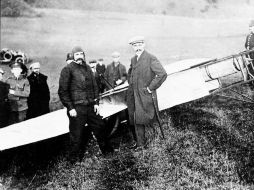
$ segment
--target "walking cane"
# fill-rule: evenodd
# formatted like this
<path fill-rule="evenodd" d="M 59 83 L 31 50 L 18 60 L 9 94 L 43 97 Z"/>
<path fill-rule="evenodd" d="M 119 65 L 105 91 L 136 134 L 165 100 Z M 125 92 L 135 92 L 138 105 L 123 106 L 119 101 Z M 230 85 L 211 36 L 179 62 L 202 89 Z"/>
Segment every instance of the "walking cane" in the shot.
<path fill-rule="evenodd" d="M 159 124 L 159 126 L 163 139 L 165 140 L 164 132 L 162 127 L 162 123 L 160 118 L 158 108 L 156 103 L 156 99 L 152 91 L 151 96 L 152 94 L 152 99 L 155 110 L 156 117 Z"/>

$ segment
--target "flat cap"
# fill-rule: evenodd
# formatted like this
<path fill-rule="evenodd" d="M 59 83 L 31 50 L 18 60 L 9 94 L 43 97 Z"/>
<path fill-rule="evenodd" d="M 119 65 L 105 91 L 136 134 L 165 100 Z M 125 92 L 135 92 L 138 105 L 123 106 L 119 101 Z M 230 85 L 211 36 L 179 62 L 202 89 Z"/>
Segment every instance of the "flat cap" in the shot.
<path fill-rule="evenodd" d="M 38 62 L 34 62 L 36 63 L 32 63 L 29 67 L 29 69 L 40 68 L 40 63 Z"/>
<path fill-rule="evenodd" d="M 144 36 L 136 36 L 132 37 L 129 41 L 129 44 L 134 45 L 132 44 L 139 43 L 144 43 L 144 39 L 145 41 Z"/>
<path fill-rule="evenodd" d="M 4 72 L 2 68 L 0 68 L 0 73 L 3 74 L 4 74 Z"/>
<path fill-rule="evenodd" d="M 116 51 L 112 53 L 112 57 L 120 57 L 120 53 Z"/>
<path fill-rule="evenodd" d="M 254 20 L 251 20 L 249 24 L 249 27 L 253 27 L 254 25 Z"/>

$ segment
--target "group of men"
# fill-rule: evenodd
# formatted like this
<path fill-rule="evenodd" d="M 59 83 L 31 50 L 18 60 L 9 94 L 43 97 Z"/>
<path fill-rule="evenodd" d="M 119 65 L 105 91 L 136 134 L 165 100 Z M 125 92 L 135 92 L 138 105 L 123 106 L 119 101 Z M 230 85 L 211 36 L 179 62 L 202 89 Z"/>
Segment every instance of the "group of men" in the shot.
<path fill-rule="evenodd" d="M 47 76 L 40 73 L 40 63 L 38 62 L 31 64 L 29 68 L 30 70 L 30 74 L 31 75 L 27 76 L 28 70 L 22 60 L 20 60 L 10 63 L 11 75 L 5 79 L 4 78 L 5 71 L 0 68 L 0 128 L 19 122 L 45 114 L 49 112 L 49 107 L 50 95 L 49 88 L 47 82 Z"/>
<path fill-rule="evenodd" d="M 98 83 L 96 81 L 96 76 L 93 71 L 94 66 L 86 62 L 86 56 L 84 50 L 80 47 L 74 47 L 72 51 L 72 61 L 62 69 L 59 81 L 59 88 L 58 93 L 61 101 L 67 109 L 67 114 L 69 118 L 70 124 L 69 123 L 71 145 L 70 158 L 82 158 L 82 153 L 86 147 L 88 140 L 92 133 L 95 137 L 103 154 L 111 153 L 114 151 L 108 140 L 105 125 L 100 114 L 98 97 L 99 93 Z M 129 122 L 133 132 L 133 138 L 135 141 L 133 148 L 143 147 L 147 144 L 146 133 L 146 128 L 151 126 L 157 110 L 157 102 L 154 102 L 153 96 L 156 96 L 156 90 L 165 80 L 167 76 L 166 72 L 156 57 L 145 50 L 145 42 L 143 36 L 136 36 L 130 40 L 129 44 L 134 48 L 135 55 L 131 60 L 130 68 L 127 74 L 125 66 L 120 63 L 120 53 L 115 51 L 112 55 L 113 61 L 105 69 L 105 73 L 98 71 L 103 70 L 102 64 L 98 63 L 95 70 L 104 82 L 106 90 L 112 89 L 116 86 L 128 81 L 129 87 L 128 91 L 126 95 L 128 108 Z"/>
<path fill-rule="evenodd" d="M 99 91 L 99 93 L 102 93 L 124 83 L 127 79 L 127 75 L 126 68 L 120 61 L 120 53 L 116 51 L 112 53 L 112 62 L 106 66 L 103 62 L 103 58 L 99 58 L 96 62 L 96 60 L 89 61 L 88 64 L 92 70 L 93 73 L 95 77 Z M 67 64 L 70 64 L 74 59 L 73 54 L 71 53 L 67 53 L 67 57 L 66 60 Z"/>
<path fill-rule="evenodd" d="M 146 147 L 148 141 L 146 133 L 152 126 L 158 110 L 156 91 L 167 78 L 167 74 L 160 62 L 156 57 L 145 50 L 145 41 L 143 36 L 135 36 L 129 42 L 136 54 L 131 59 L 130 67 L 127 73 L 125 66 L 120 61 L 120 52 L 113 52 L 112 57 L 113 61 L 106 67 L 103 63 L 103 59 L 98 59 L 97 62 L 87 63 L 85 51 L 81 47 L 77 46 L 72 49 L 72 52 L 67 54 L 66 65 L 62 70 L 60 75 L 58 92 L 61 102 L 67 109 L 67 115 L 69 119 L 70 140 L 71 146 L 69 157 L 72 160 L 80 159 L 87 146 L 90 137 L 94 136 L 98 144 L 101 151 L 104 155 L 114 152 L 107 136 L 105 124 L 100 113 L 99 100 L 98 102 L 99 93 L 109 90 L 128 81 L 129 86 L 126 95 L 126 100 L 128 108 L 128 121 L 134 141 L 132 148 Z M 15 62 L 10 65 L 12 76 L 3 81 L 4 70 L 0 69 L 0 118 L 10 118 L 8 121 L 0 120 L 0 127 L 24 120 L 26 118 L 32 118 L 49 112 L 49 105 L 50 95 L 47 83 L 47 76 L 40 73 L 40 63 L 35 63 L 30 66 L 31 74 L 27 77 L 26 67 L 21 63 Z M 254 49 L 254 20 L 249 23 L 250 33 L 246 39 L 245 47 L 248 51 Z M 249 58 L 254 59 L 253 53 Z M 5 116 L 8 112 L 8 117 Z"/>
<path fill-rule="evenodd" d="M 126 97 L 128 109 L 128 113 L 129 125 L 131 129 L 133 137 L 135 141 L 133 148 L 145 147 L 147 143 L 147 138 L 146 133 L 152 126 L 158 110 L 156 91 L 167 78 L 167 73 L 157 58 L 145 50 L 145 44 L 144 37 L 140 36 L 137 36 L 132 38 L 129 42 L 135 52 L 135 56 L 131 58 L 130 68 L 126 74 L 126 67 L 119 62 L 120 53 L 116 52 L 112 53 L 113 62 L 103 69 L 106 73 L 97 72 L 99 77 L 103 77 L 104 83 L 107 90 L 112 88 L 116 85 L 121 84 L 127 80 L 129 85 Z M 72 152 L 74 156 L 82 147 L 80 146 L 86 146 L 88 134 L 92 131 L 96 138 L 103 154 L 114 152 L 107 139 L 101 116 L 99 114 L 99 102 L 97 101 L 98 93 L 99 92 L 95 77 L 86 62 L 85 53 L 80 47 L 72 49 L 73 61 L 62 70 L 59 85 L 59 96 L 62 102 L 67 108 L 67 112 L 70 122 L 70 132 L 72 147 Z M 252 20 L 249 25 L 250 33 L 246 39 L 245 47 L 248 51 L 254 48 L 254 21 Z M 250 59 L 254 59 L 253 55 L 250 55 Z M 82 140 L 86 140 L 84 144 L 82 144 Z"/>

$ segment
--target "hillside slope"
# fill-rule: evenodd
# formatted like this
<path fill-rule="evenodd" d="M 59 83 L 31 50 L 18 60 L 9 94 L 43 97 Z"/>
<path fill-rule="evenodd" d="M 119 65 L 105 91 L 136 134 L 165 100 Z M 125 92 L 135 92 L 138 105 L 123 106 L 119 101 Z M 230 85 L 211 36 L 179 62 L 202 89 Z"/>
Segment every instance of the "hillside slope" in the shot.
<path fill-rule="evenodd" d="M 87 1 L 79 0 L 71 0 L 73 1 L 65 0 L 1 0 L 1 16 L 29 16 L 29 14 L 33 16 L 38 16 L 31 7 L 42 8 L 69 9 L 92 10 L 101 11 L 129 13 L 148 14 L 158 14 L 179 16 L 196 17 L 248 17 L 250 18 L 254 16 L 253 14 L 254 2 L 249 0 L 233 0 L 229 1 L 225 0 L 183 0 L 179 1 L 175 0 L 121 0 L 85 0 Z"/>

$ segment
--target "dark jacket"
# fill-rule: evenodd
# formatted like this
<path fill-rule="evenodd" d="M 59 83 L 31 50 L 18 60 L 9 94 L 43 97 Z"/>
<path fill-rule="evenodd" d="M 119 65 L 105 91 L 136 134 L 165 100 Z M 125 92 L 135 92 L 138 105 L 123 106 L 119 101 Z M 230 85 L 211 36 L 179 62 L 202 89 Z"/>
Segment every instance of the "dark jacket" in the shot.
<path fill-rule="evenodd" d="M 101 64 L 97 64 L 96 67 L 96 73 L 97 71 L 98 75 L 101 75 L 102 74 L 103 76 L 106 70 L 106 68 L 104 64 L 100 65 Z"/>
<path fill-rule="evenodd" d="M 33 73 L 27 77 L 28 80 L 30 84 L 30 94 L 28 98 L 28 107 L 27 118 L 33 118 L 44 114 L 49 113 L 49 109 L 50 93 L 49 88 L 47 83 L 47 79 L 48 77 L 40 73 L 39 74 Z"/>
<path fill-rule="evenodd" d="M 1 81 L 0 82 L 0 128 L 5 127 L 7 125 L 8 121 L 9 108 L 8 104 L 8 100 L 9 86 L 8 84 Z"/>
<path fill-rule="evenodd" d="M 130 124 L 148 124 L 154 119 L 155 115 L 155 107 L 153 101 L 152 96 L 147 90 L 147 86 L 151 90 L 156 98 L 156 89 L 160 87 L 162 83 L 166 80 L 167 74 L 165 70 L 160 63 L 157 58 L 146 51 L 144 51 L 137 62 L 136 56 L 131 59 L 131 65 L 128 74 L 129 88 L 127 94 L 127 101 L 128 109 L 130 117 Z M 156 102 L 155 102 L 157 107 L 157 100 Z"/>
<path fill-rule="evenodd" d="M 126 67 L 120 63 L 118 64 L 117 69 L 119 73 L 119 78 L 118 77 L 115 81 L 114 76 L 114 66 L 115 68 L 114 62 L 113 62 L 108 65 L 107 66 L 105 73 L 105 80 L 106 78 L 107 82 L 105 82 L 107 89 L 112 89 L 111 85 L 112 86 L 115 87 L 116 85 L 116 83 L 115 83 L 118 79 L 123 80 L 123 82 L 125 82 L 127 77 Z"/>
<path fill-rule="evenodd" d="M 59 81 L 59 87 L 58 92 L 60 99 L 63 104 L 68 110 L 75 109 L 75 105 L 81 104 L 82 105 L 88 105 L 95 104 L 94 99 L 99 97 L 98 96 L 98 89 L 94 75 L 90 67 L 90 66 L 85 63 L 81 65 L 78 64 L 74 62 L 72 62 L 66 66 L 62 69 Z"/>
<path fill-rule="evenodd" d="M 10 94 L 8 95 L 10 106 L 10 110 L 13 111 L 23 111 L 28 109 L 27 100 L 28 97 L 30 93 L 30 86 L 29 82 L 26 77 L 25 78 L 22 74 L 17 80 L 14 76 L 9 77 L 6 81 L 10 86 L 10 89 L 14 90 L 15 92 L 14 94 Z"/>

